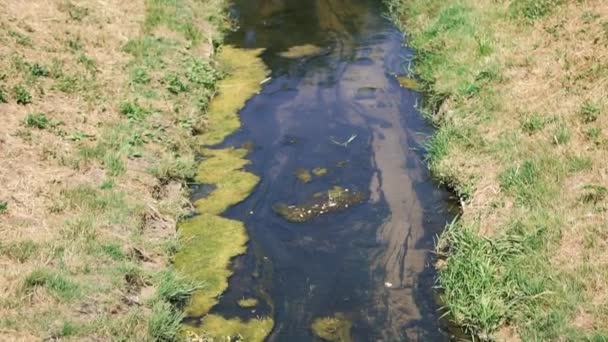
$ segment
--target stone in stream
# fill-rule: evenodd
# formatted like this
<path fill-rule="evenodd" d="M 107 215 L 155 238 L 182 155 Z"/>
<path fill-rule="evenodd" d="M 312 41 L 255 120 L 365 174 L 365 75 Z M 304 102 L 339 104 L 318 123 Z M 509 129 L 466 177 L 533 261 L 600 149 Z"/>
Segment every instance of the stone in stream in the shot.
<path fill-rule="evenodd" d="M 306 222 L 318 216 L 328 213 L 343 210 L 361 203 L 367 198 L 363 193 L 338 186 L 334 187 L 326 191 L 315 194 L 310 201 L 301 205 L 288 205 L 284 203 L 278 203 L 273 206 L 274 211 L 288 221 L 293 222 Z"/>

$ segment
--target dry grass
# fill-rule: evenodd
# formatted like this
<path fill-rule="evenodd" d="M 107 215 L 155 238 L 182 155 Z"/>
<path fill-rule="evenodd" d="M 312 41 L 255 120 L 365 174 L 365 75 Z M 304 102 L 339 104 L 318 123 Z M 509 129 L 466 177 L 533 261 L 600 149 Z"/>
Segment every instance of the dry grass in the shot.
<path fill-rule="evenodd" d="M 428 146 L 431 170 L 442 180 L 452 186 L 462 198 L 463 212 L 459 224 L 445 234 L 442 247 L 448 246 L 445 266 L 440 273 L 440 284 L 445 292 L 444 299 L 455 320 L 480 337 L 514 340 L 604 340 L 608 338 L 608 252 L 606 248 L 608 199 L 606 195 L 608 148 L 608 6 L 601 0 L 575 1 L 532 1 L 518 0 L 498 2 L 481 0 L 451 1 L 420 0 L 411 2 L 391 2 L 395 16 L 405 23 L 413 44 L 419 51 L 417 71 L 429 92 L 428 107 L 440 129 Z M 480 271 L 469 273 L 468 267 L 482 267 L 491 274 L 486 287 L 482 287 Z M 541 12 L 516 11 L 527 4 L 534 4 Z M 490 241 L 496 250 L 484 256 L 485 241 Z M 465 297 L 474 294 L 491 302 Z M 497 309 L 507 304 L 508 310 Z M 497 256 L 504 248 L 505 256 Z"/>
<path fill-rule="evenodd" d="M 188 29 L 194 40 L 169 22 L 148 22 L 156 1 L 76 0 L 26 1 L 0 0 L 0 112 L 3 120 L 0 126 L 0 202 L 3 208 L 0 212 L 0 338 L 7 341 L 54 338 L 114 340 L 157 340 L 158 326 L 151 326 L 150 319 L 160 312 L 151 293 L 159 285 L 156 274 L 167 268 L 171 254 L 170 244 L 175 238 L 176 220 L 190 210 L 183 178 L 194 175 L 194 143 L 192 126 L 178 123 L 204 121 L 204 108 L 193 103 L 183 94 L 174 95 L 166 84 L 169 73 L 202 76 L 210 70 L 192 71 L 184 61 L 212 55 L 211 39 L 221 20 L 222 3 L 218 1 L 195 2 L 186 0 L 174 3 L 185 13 L 198 13 L 181 23 L 197 23 Z M 166 51 L 156 45 L 146 47 L 160 50 L 155 56 L 164 59 L 165 69 L 152 68 L 147 59 L 126 47 L 147 38 L 155 44 L 162 40 L 173 48 Z M 195 80 L 187 84 L 192 92 L 199 90 Z M 208 22 L 210 12 L 216 15 L 217 23 Z M 169 15 L 166 8 L 159 8 L 157 13 Z M 207 101 L 214 93 L 208 92 L 203 100 Z M 136 104 L 125 110 L 125 102 Z M 137 69 L 150 76 L 146 80 Z"/>

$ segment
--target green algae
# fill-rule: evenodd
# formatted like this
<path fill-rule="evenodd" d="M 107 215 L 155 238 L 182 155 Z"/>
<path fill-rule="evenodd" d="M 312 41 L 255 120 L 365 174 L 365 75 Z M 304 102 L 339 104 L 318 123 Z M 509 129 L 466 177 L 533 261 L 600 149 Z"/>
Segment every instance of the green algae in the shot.
<path fill-rule="evenodd" d="M 419 91 L 421 90 L 421 86 L 419 82 L 415 79 L 410 77 L 405 76 L 401 76 L 397 78 L 399 82 L 402 87 L 411 90 L 415 91 Z"/>
<path fill-rule="evenodd" d="M 258 305 L 258 300 L 254 298 L 243 298 L 237 302 L 238 305 L 243 308 L 252 308 Z"/>
<path fill-rule="evenodd" d="M 181 222 L 179 229 L 182 246 L 174 259 L 176 269 L 182 274 L 192 279 L 203 282 L 202 290 L 195 292 L 185 310 L 187 316 L 203 316 L 218 302 L 218 296 L 225 291 L 228 285 L 228 278 L 233 274 L 229 267 L 230 261 L 234 256 L 244 253 L 246 249 L 247 237 L 243 222 L 227 219 L 216 215 L 205 213 Z"/>
<path fill-rule="evenodd" d="M 218 55 L 217 60 L 221 66 L 223 72 L 230 75 L 217 83 L 218 93 L 212 101 L 209 107 L 207 117 L 207 130 L 197 137 L 202 146 L 209 146 L 219 144 L 229 135 L 240 127 L 240 120 L 238 112 L 250 97 L 258 93 L 261 88 L 261 83 L 267 76 L 268 70 L 259 56 L 263 51 L 263 49 L 248 50 L 240 49 L 230 46 L 224 46 Z"/>
<path fill-rule="evenodd" d="M 311 44 L 306 44 L 304 45 L 300 45 L 291 47 L 286 51 L 279 53 L 279 56 L 286 58 L 293 59 L 314 56 L 322 54 L 325 51 L 322 48 Z"/>
<path fill-rule="evenodd" d="M 203 152 L 203 156 L 207 158 L 200 163 L 195 181 L 202 183 L 215 185 L 216 189 L 207 196 L 195 202 L 195 206 L 199 213 L 207 213 L 219 215 L 229 207 L 240 202 L 248 196 L 253 190 L 259 181 L 259 177 L 251 173 L 240 170 L 250 162 L 244 158 L 247 153 L 247 149 L 235 149 L 229 148 L 220 150 L 206 149 Z"/>
<path fill-rule="evenodd" d="M 272 319 L 268 318 L 257 318 L 246 321 L 237 318 L 227 319 L 221 316 L 214 314 L 210 314 L 205 317 L 200 327 L 193 328 L 189 328 L 191 332 L 207 336 L 215 340 L 222 341 L 236 341 L 259 342 L 263 341 L 272 330 L 274 323 Z"/>
<path fill-rule="evenodd" d="M 336 342 L 348 342 L 352 341 L 351 332 L 352 322 L 346 318 L 343 314 L 339 313 L 331 317 L 327 317 L 316 319 L 312 324 L 312 330 L 315 336 L 327 341 Z"/>
<path fill-rule="evenodd" d="M 305 184 L 308 183 L 312 180 L 312 176 L 311 174 L 308 170 L 301 168 L 297 168 L 294 173 L 295 173 L 296 177 L 300 182 Z"/>
<path fill-rule="evenodd" d="M 320 192 L 314 195 L 310 201 L 300 205 L 288 205 L 284 203 L 278 203 L 273 206 L 274 211 L 285 219 L 291 222 L 306 222 L 318 216 L 329 213 L 343 210 L 363 202 L 366 197 L 363 193 L 338 186 L 336 186 L 326 191 Z"/>
<path fill-rule="evenodd" d="M 236 148 L 214 149 L 206 147 L 200 151 L 204 159 L 199 165 L 196 177 L 197 182 L 211 185 L 215 188 L 208 196 L 195 202 L 196 211 L 198 215 L 182 221 L 178 226 L 181 247 L 174 259 L 175 268 L 183 275 L 203 284 L 202 289 L 194 293 L 184 310 L 187 316 L 202 318 L 200 326 L 185 325 L 183 334 L 202 334 L 215 337 L 242 336 L 248 341 L 262 341 L 272 329 L 274 323 L 271 318 L 265 318 L 243 321 L 236 319 L 226 319 L 215 314 L 208 314 L 212 307 L 218 303 L 219 297 L 228 287 L 228 280 L 232 273 L 230 266 L 231 259 L 245 252 L 248 239 L 243 222 L 225 218 L 220 216 L 227 208 L 244 200 L 253 190 L 259 181 L 258 177 L 242 170 L 250 162 L 245 158 L 248 152 L 246 148 Z M 259 57 L 262 50 L 241 50 L 226 45 L 220 52 L 217 58 L 227 76 L 217 84 L 218 94 L 210 104 L 207 116 L 207 130 L 196 138 L 202 146 L 211 146 L 221 143 L 225 137 L 240 127 L 238 112 L 249 98 L 260 90 L 260 83 L 267 75 L 268 71 Z"/>
<path fill-rule="evenodd" d="M 317 177 L 322 177 L 327 175 L 328 173 L 328 172 L 327 168 L 319 167 L 312 169 L 312 173 Z"/>

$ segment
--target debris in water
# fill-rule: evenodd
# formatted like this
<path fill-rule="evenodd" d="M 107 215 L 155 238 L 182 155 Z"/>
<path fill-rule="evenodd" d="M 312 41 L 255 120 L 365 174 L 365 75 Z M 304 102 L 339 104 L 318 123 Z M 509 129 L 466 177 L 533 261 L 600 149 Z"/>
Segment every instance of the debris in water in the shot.
<path fill-rule="evenodd" d="M 397 78 L 399 82 L 402 87 L 411 90 L 416 91 L 420 91 L 421 89 L 420 83 L 415 79 L 410 77 L 405 76 L 401 76 Z"/>
<path fill-rule="evenodd" d="M 388 288 L 390 288 L 394 285 L 393 284 L 389 282 L 385 282 L 385 286 Z"/>
<path fill-rule="evenodd" d="M 324 53 L 325 50 L 317 46 L 310 44 L 303 45 L 295 46 L 289 48 L 287 51 L 279 53 L 279 56 L 286 58 L 295 59 L 305 57 L 315 56 Z"/>
<path fill-rule="evenodd" d="M 287 205 L 283 203 L 278 203 L 273 206 L 274 211 L 287 220 L 293 222 L 306 222 L 320 215 L 349 208 L 351 206 L 362 203 L 366 197 L 363 193 L 356 191 L 352 191 L 335 185 L 334 187 L 326 191 L 315 194 L 309 202 L 302 205 Z"/>
<path fill-rule="evenodd" d="M 335 144 L 347 148 L 349 144 L 357 138 L 357 134 L 353 134 L 348 140 L 344 142 L 340 142 L 336 140 L 335 139 L 333 136 L 329 139 Z"/>

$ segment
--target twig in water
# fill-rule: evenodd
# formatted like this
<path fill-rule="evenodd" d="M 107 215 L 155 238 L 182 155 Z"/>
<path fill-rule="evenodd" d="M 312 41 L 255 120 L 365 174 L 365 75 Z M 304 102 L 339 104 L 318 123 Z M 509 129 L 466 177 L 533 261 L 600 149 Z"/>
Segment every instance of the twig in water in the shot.
<path fill-rule="evenodd" d="M 347 148 L 349 144 L 357 138 L 357 134 L 353 134 L 348 140 L 344 142 L 340 142 L 336 141 L 334 137 L 330 137 L 330 140 L 335 144 Z"/>

